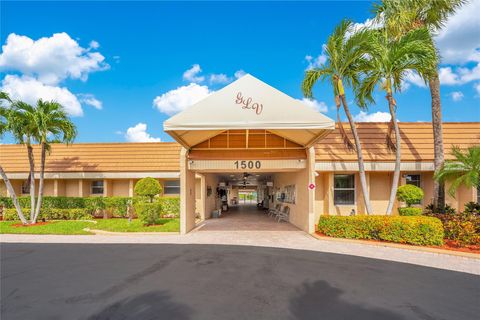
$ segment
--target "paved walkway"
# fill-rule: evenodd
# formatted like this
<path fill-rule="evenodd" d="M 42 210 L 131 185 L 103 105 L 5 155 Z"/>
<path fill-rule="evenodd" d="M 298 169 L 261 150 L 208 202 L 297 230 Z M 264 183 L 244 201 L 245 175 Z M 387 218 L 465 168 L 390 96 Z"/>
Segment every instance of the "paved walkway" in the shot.
<path fill-rule="evenodd" d="M 211 219 L 204 222 L 197 228 L 186 235 L 172 234 L 165 235 L 157 234 L 131 234 L 62 236 L 64 235 L 0 235 L 0 242 L 35 243 L 138 243 L 169 244 L 204 244 L 251 246 L 282 248 L 334 253 L 407 263 L 443 269 L 470 273 L 480 275 L 480 259 L 473 258 L 435 252 L 427 252 L 376 244 L 355 243 L 343 241 L 317 239 L 287 223 L 278 223 L 254 208 L 253 210 L 235 210 L 219 219 Z"/>

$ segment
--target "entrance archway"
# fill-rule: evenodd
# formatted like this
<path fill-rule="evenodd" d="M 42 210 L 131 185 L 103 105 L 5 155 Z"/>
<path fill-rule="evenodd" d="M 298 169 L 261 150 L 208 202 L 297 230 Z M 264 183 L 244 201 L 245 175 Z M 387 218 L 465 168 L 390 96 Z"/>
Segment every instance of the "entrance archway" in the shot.
<path fill-rule="evenodd" d="M 250 75 L 247 75 L 213 94 L 189 108 L 164 122 L 164 130 L 182 145 L 180 170 L 181 182 L 181 232 L 185 233 L 194 228 L 196 213 L 208 217 L 212 209 L 208 196 L 209 190 L 218 188 L 211 181 L 215 175 L 230 173 L 274 173 L 279 191 L 295 189 L 296 200 L 289 204 L 290 210 L 289 222 L 303 230 L 313 233 L 314 223 L 314 192 L 309 186 L 315 183 L 315 156 L 313 146 L 316 142 L 334 129 L 334 121 L 306 106 L 298 100 L 294 99 L 271 87 Z M 285 202 L 283 198 L 274 198 L 274 203 Z M 196 181 L 200 181 L 200 188 L 195 187 Z"/>

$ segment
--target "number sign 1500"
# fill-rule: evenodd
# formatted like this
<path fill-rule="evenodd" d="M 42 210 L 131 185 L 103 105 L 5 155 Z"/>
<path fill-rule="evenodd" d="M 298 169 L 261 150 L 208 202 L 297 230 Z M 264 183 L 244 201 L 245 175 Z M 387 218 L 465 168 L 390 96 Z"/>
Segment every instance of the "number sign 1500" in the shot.
<path fill-rule="evenodd" d="M 239 161 L 238 160 L 234 162 L 234 165 L 236 169 L 260 169 L 261 167 L 261 161 L 249 161 L 245 160 Z"/>

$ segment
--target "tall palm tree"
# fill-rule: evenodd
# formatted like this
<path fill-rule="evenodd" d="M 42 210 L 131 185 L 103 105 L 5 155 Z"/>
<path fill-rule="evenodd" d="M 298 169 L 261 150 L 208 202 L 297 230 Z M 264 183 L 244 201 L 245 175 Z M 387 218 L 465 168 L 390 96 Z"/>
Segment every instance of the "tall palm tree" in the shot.
<path fill-rule="evenodd" d="M 34 134 L 35 140 L 40 144 L 41 150 L 41 157 L 39 183 L 39 187 L 35 214 L 32 223 L 35 223 L 39 215 L 42 203 L 44 187 L 44 174 L 45 170 L 46 154 L 50 149 L 50 144 L 53 142 L 72 143 L 78 133 L 75 126 L 70 120 L 61 104 L 53 101 L 44 101 L 40 99 L 37 103 L 33 116 L 36 130 Z"/>
<path fill-rule="evenodd" d="M 445 21 L 463 5 L 469 1 L 466 0 L 384 0 L 374 7 L 377 14 L 377 21 L 386 27 L 391 36 L 398 37 L 412 30 L 420 28 L 427 27 L 431 35 L 433 35 L 444 27 Z M 432 122 L 434 141 L 434 167 L 436 173 L 443 166 L 444 160 L 444 152 L 440 88 L 438 66 L 428 79 L 431 96 Z M 443 209 L 445 205 L 444 183 L 440 180 L 434 182 L 434 207 Z"/>
<path fill-rule="evenodd" d="M 453 147 L 452 150 L 453 160 L 447 160 L 439 171 L 434 176 L 435 180 L 442 181 L 440 182 L 453 181 L 448 191 L 451 196 L 455 198 L 456 190 L 462 185 L 466 186 L 467 188 L 480 187 L 480 146 L 472 146 L 464 152 L 458 147 Z"/>
<path fill-rule="evenodd" d="M 343 83 L 354 88 L 359 85 L 359 67 L 363 65 L 366 57 L 362 49 L 367 39 L 367 33 L 363 30 L 355 31 L 351 21 L 343 20 L 335 29 L 333 33 L 328 40 L 325 49 L 327 60 L 322 66 L 307 71 L 302 85 L 302 90 L 305 96 L 309 98 L 313 97 L 312 90 L 317 81 L 328 81 L 332 85 L 337 111 L 337 118 L 338 126 L 346 146 L 350 150 L 356 150 L 359 169 L 359 175 L 365 207 L 368 214 L 373 214 L 365 174 L 364 162 L 360 140 L 356 126 L 352 116 L 345 95 Z M 339 113 L 341 104 L 348 119 L 355 144 L 353 145 L 343 128 Z"/>
<path fill-rule="evenodd" d="M 366 43 L 365 47 L 369 57 L 362 68 L 365 74 L 361 84 L 356 92 L 359 106 L 366 107 L 368 103 L 374 102 L 373 93 L 377 86 L 381 84 L 382 89 L 386 91 L 386 96 L 391 117 L 390 127 L 394 129 L 395 142 L 392 146 L 395 151 L 395 167 L 388 207 L 385 214 L 391 214 L 395 200 L 400 174 L 401 152 L 401 138 L 396 116 L 397 105 L 393 94 L 401 91 L 402 82 L 408 73 L 414 71 L 425 79 L 430 75 L 437 61 L 437 57 L 431 39 L 429 32 L 426 28 L 422 28 L 411 31 L 400 37 L 394 38 L 389 37 L 388 30 L 384 29 L 369 30 L 369 39 Z"/>
<path fill-rule="evenodd" d="M 3 106 L 3 102 L 6 101 L 10 103 L 12 102 L 8 94 L 4 92 L 0 92 L 0 138 L 5 132 L 10 131 L 10 127 L 13 122 L 14 118 L 12 117 L 13 113 L 12 109 Z M 24 216 L 14 189 L 10 181 L 3 168 L 0 163 L 0 174 L 5 184 L 9 194 L 15 207 L 22 224 L 27 224 L 27 220 Z"/>
<path fill-rule="evenodd" d="M 34 143 L 35 135 L 37 130 L 34 116 L 35 112 L 35 108 L 29 104 L 22 101 L 13 101 L 11 105 L 12 111 L 11 122 L 9 126 L 11 132 L 17 143 L 24 144 L 27 149 L 29 164 L 29 176 L 28 180 L 30 185 L 29 188 L 31 206 L 30 211 L 30 221 L 33 222 L 35 213 L 35 164 L 32 144 Z"/>

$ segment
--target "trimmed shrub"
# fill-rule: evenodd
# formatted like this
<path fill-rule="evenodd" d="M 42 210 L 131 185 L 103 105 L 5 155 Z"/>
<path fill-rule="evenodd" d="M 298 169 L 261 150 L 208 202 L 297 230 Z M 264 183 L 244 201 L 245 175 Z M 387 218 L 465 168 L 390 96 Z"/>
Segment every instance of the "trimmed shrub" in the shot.
<path fill-rule="evenodd" d="M 146 225 L 153 225 L 158 224 L 161 218 L 162 208 L 161 203 L 157 202 L 149 203 L 139 202 L 135 204 L 135 211 L 138 218 Z"/>
<path fill-rule="evenodd" d="M 158 180 L 150 177 L 146 177 L 138 181 L 135 186 L 134 191 L 136 195 L 147 197 L 150 199 L 150 202 L 153 202 L 153 198 L 162 192 L 163 190 Z"/>
<path fill-rule="evenodd" d="M 464 204 L 465 208 L 464 211 L 469 214 L 480 215 L 480 203 L 478 202 L 473 202 L 473 201 Z"/>
<path fill-rule="evenodd" d="M 88 220 L 93 218 L 89 211 L 83 208 L 70 209 L 52 208 L 46 208 L 42 209 L 38 217 L 38 221 L 41 221 L 42 219 L 49 220 Z M 18 215 L 15 209 L 5 209 L 3 213 L 3 220 L 19 220 Z M 29 216 L 29 209 L 24 207 L 23 211 L 25 216 Z"/>
<path fill-rule="evenodd" d="M 396 195 L 398 200 L 406 203 L 408 207 L 411 207 L 411 205 L 419 202 L 423 199 L 424 195 L 424 193 L 422 189 L 414 185 L 407 184 L 399 187 L 398 188 L 397 193 Z"/>
<path fill-rule="evenodd" d="M 421 216 L 417 217 L 389 216 L 365 216 L 321 216 L 318 225 L 318 231 L 328 236 L 355 239 L 369 239 L 389 241 L 400 243 L 419 245 L 443 245 L 443 240 L 444 232 L 442 224 L 440 220 L 432 217 L 425 217 Z"/>
<path fill-rule="evenodd" d="M 480 216 L 472 214 L 466 213 L 461 213 L 459 214 L 431 214 L 431 216 L 437 218 L 442 222 L 445 232 L 445 238 L 454 241 L 458 244 L 462 246 L 471 245 L 480 245 Z"/>
<path fill-rule="evenodd" d="M 402 208 L 398 208 L 399 215 L 402 216 L 420 216 L 423 214 L 423 210 L 422 208 L 414 207 L 404 207 Z"/>
<path fill-rule="evenodd" d="M 57 208 L 61 209 L 78 208 L 85 208 L 85 198 L 79 197 L 66 197 L 62 196 L 58 197 L 50 196 L 44 196 L 42 202 L 42 208 Z M 18 197 L 19 203 L 22 208 L 30 208 L 31 203 L 30 202 L 30 196 L 22 196 Z M 0 197 L 0 205 L 3 205 L 7 208 L 14 208 L 13 202 L 10 197 Z"/>
<path fill-rule="evenodd" d="M 162 217 L 165 217 L 178 218 L 180 214 L 180 198 L 178 197 L 165 197 L 157 199 L 160 204 L 161 202 L 162 210 Z"/>

